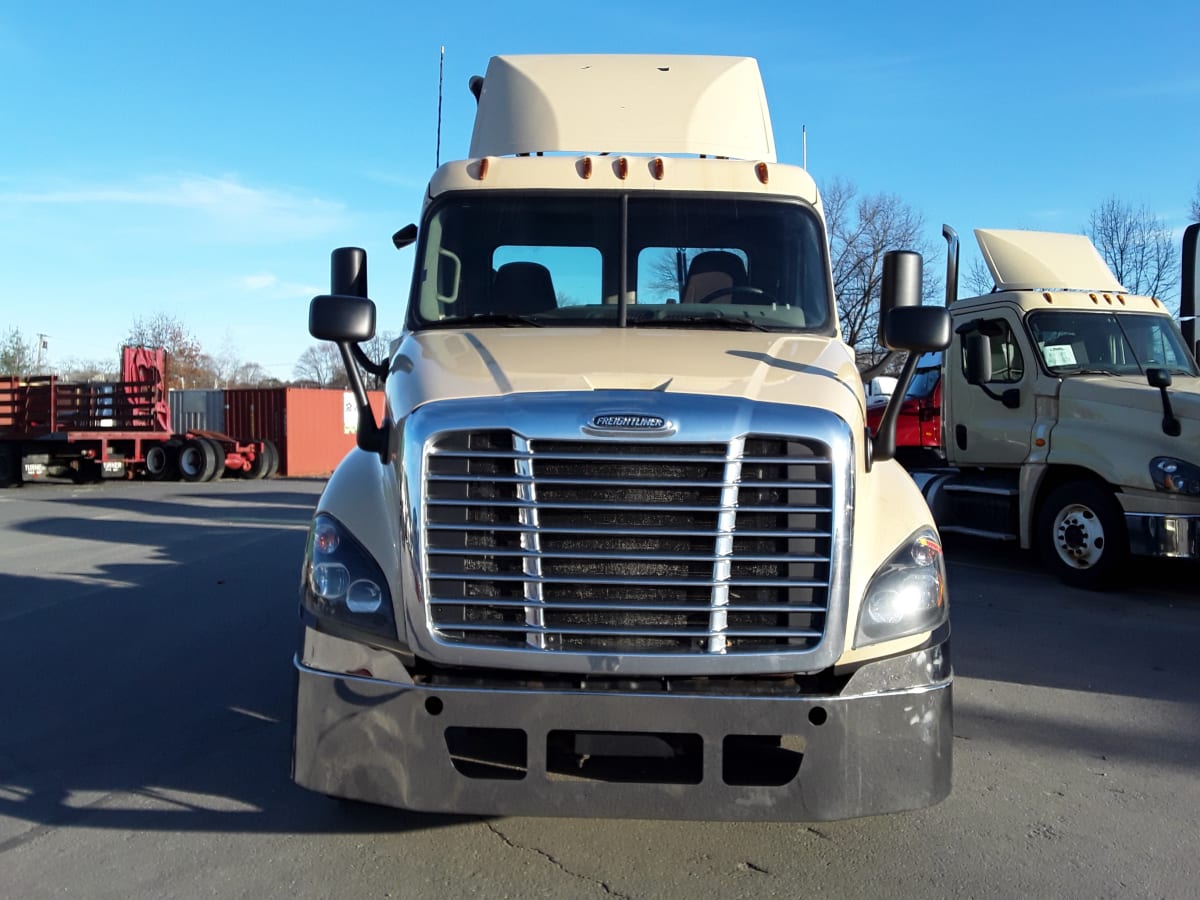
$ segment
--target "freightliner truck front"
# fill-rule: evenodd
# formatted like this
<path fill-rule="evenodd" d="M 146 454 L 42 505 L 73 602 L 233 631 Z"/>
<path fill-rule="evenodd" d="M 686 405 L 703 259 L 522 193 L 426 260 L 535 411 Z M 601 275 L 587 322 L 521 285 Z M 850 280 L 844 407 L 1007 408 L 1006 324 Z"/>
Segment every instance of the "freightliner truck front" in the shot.
<path fill-rule="evenodd" d="M 302 573 L 293 772 L 298 784 L 329 795 L 433 812 L 713 819 L 827 820 L 925 807 L 946 797 L 951 785 L 951 693 L 946 576 L 937 530 L 915 484 L 892 459 L 895 413 L 873 441 L 865 426 L 863 384 L 838 325 L 821 199 L 807 171 L 778 163 L 759 67 L 748 57 L 497 56 L 472 84 L 478 103 L 469 158 L 439 166 L 428 187 L 419 225 L 396 232 L 397 247 L 415 242 L 415 267 L 403 331 L 386 361 L 368 359 L 360 345 L 374 334 L 376 307 L 367 296 L 365 253 L 352 247 L 333 251 L 331 293 L 312 300 L 309 331 L 341 348 L 361 410 L 358 443 L 327 482 L 311 526 Z M 886 345 L 915 357 L 949 343 L 947 311 L 920 306 L 920 257 L 903 251 L 888 257 L 880 332 Z M 361 386 L 360 368 L 386 375 L 386 414 L 376 422 Z M 893 397 L 903 399 L 909 364 Z"/>

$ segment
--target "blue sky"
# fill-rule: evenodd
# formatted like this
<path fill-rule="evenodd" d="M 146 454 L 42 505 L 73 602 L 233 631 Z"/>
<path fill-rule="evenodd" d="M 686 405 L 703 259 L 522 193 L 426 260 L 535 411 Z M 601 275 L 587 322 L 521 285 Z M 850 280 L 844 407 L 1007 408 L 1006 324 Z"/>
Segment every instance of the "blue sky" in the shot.
<path fill-rule="evenodd" d="M 474 103 L 465 85 L 495 54 L 533 52 L 701 53 L 755 56 L 762 68 L 780 161 L 800 163 L 806 125 L 809 169 L 820 183 L 841 176 L 866 193 L 893 192 L 924 215 L 930 244 L 940 253 L 943 221 L 964 236 L 964 267 L 973 254 L 972 227 L 1009 227 L 1080 232 L 1092 210 L 1110 195 L 1146 208 L 1180 231 L 1200 180 L 1200 6 L 1194 0 L 945 4 L 656 2 L 475 4 L 317 3 L 51 3 L 10 0 L 0 4 L 0 333 L 49 334 L 49 361 L 113 358 L 135 318 L 167 312 L 189 327 L 210 354 L 230 350 L 285 379 L 307 346 L 307 300 L 328 288 L 329 251 L 340 244 L 366 247 L 381 330 L 399 329 L 413 257 L 390 247 L 392 231 L 418 217 L 422 191 L 435 163 L 439 47 L 446 51 L 441 159 L 466 155 Z"/>

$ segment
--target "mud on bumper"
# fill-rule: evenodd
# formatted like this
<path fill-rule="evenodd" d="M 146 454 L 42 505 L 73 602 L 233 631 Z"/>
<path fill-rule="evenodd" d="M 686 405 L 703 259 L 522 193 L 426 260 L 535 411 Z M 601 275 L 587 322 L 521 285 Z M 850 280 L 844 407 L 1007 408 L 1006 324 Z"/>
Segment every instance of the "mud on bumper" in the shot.
<path fill-rule="evenodd" d="M 296 662 L 298 684 L 293 769 L 296 783 L 321 793 L 415 810 L 490 815 L 533 815 L 712 820 L 833 820 L 920 808 L 939 802 L 950 792 L 952 749 L 951 676 L 948 648 L 944 644 L 861 667 L 838 696 L 716 696 L 707 694 L 558 691 L 430 687 L 321 672 Z"/>

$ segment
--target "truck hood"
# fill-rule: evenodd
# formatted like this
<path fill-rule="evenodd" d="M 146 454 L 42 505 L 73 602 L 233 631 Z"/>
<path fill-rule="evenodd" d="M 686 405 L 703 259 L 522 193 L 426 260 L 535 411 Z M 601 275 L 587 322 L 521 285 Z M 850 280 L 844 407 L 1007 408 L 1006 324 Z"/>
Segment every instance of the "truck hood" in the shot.
<path fill-rule="evenodd" d="M 1163 408 L 1160 391 L 1148 385 L 1144 376 L 1082 375 L 1064 379 L 1059 394 L 1063 414 L 1088 418 L 1103 417 L 1114 423 L 1120 421 L 1121 409 L 1133 413 L 1147 413 L 1154 417 L 1161 417 Z M 1174 414 L 1184 423 L 1184 436 L 1200 437 L 1200 379 L 1187 376 L 1176 376 L 1173 384 L 1167 391 Z"/>
<path fill-rule="evenodd" d="M 622 390 L 713 395 L 789 404 L 831 408 L 851 423 L 862 421 L 864 399 L 860 379 L 850 349 L 832 337 L 768 333 L 670 329 L 604 328 L 495 328 L 446 331 L 427 331 L 405 335 L 392 360 L 392 371 L 409 373 L 409 377 L 389 379 L 389 403 L 396 418 L 425 403 L 438 400 L 488 397 L 520 393 Z"/>

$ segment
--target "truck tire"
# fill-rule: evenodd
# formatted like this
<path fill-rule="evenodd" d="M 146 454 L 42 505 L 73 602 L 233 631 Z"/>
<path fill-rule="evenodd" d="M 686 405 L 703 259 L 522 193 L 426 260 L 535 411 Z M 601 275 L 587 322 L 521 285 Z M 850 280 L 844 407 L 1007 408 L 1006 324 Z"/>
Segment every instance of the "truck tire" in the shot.
<path fill-rule="evenodd" d="M 242 476 L 248 479 L 255 480 L 266 478 L 268 474 L 270 459 L 265 443 L 256 449 L 254 457 L 242 471 Z"/>
<path fill-rule="evenodd" d="M 194 438 L 184 442 L 179 452 L 178 463 L 181 478 L 185 481 L 194 483 L 211 480 L 216 472 L 217 468 L 217 453 L 214 444 L 206 439 Z"/>
<path fill-rule="evenodd" d="M 207 480 L 215 480 L 220 478 L 224 475 L 226 467 L 225 463 L 226 455 L 224 444 L 212 438 L 202 438 L 212 447 L 215 463 L 213 474 Z"/>
<path fill-rule="evenodd" d="M 156 481 L 170 480 L 177 476 L 177 451 L 164 444 L 151 446 L 145 453 L 144 470 L 148 479 Z"/>
<path fill-rule="evenodd" d="M 22 460 L 19 445 L 0 444 L 0 488 L 21 487 L 23 479 Z"/>
<path fill-rule="evenodd" d="M 1037 540 L 1043 561 L 1063 582 L 1076 587 L 1093 590 L 1114 586 L 1119 582 L 1123 564 L 1128 555 L 1128 541 L 1123 511 L 1110 490 L 1094 482 L 1076 481 L 1061 485 L 1048 494 L 1038 514 Z"/>
<path fill-rule="evenodd" d="M 273 477 L 278 473 L 280 465 L 280 455 L 276 444 L 269 440 L 263 440 L 264 456 L 266 459 L 267 469 L 264 477 L 269 478 Z"/>

